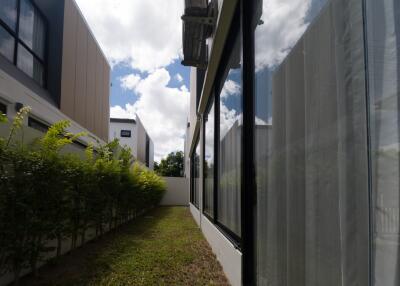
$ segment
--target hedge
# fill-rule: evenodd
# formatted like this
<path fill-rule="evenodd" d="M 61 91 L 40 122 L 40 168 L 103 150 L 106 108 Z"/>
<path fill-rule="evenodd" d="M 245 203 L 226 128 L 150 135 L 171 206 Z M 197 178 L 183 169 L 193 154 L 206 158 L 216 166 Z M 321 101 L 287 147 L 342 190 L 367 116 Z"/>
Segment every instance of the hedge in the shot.
<path fill-rule="evenodd" d="M 85 150 L 85 157 L 74 154 L 61 154 L 62 149 L 84 134 L 70 134 L 65 131 L 70 125 L 68 121 L 61 121 L 50 127 L 48 132 L 31 144 L 25 145 L 15 140 L 15 135 L 22 130 L 22 123 L 30 108 L 24 108 L 15 116 L 7 138 L 0 138 L 0 276 L 8 272 L 13 272 L 15 284 L 17 284 L 22 270 L 29 267 L 33 273 L 37 273 L 38 263 L 42 261 L 47 253 L 54 252 L 56 256 L 61 255 L 62 242 L 70 238 L 72 249 L 85 242 L 87 230 L 96 229 L 96 237 L 101 236 L 104 232 L 115 228 L 158 204 L 165 190 L 165 183 L 156 174 L 134 162 L 130 149 L 119 146 L 117 140 L 105 145 L 98 145 L 95 150 L 92 144 Z M 57 241 L 57 247 L 48 247 L 50 241 Z M 5 117 L 1 116 L 0 121 L 5 122 Z"/>

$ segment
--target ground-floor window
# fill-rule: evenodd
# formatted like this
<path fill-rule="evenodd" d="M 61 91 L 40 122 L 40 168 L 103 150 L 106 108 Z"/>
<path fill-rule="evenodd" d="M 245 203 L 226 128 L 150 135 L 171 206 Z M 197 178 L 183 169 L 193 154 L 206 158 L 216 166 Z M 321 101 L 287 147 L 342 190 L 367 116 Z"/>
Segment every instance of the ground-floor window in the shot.
<path fill-rule="evenodd" d="M 199 208 L 200 190 L 200 148 L 199 139 L 198 139 L 194 149 L 194 151 L 191 157 L 191 177 L 190 184 L 191 194 L 190 199 L 192 204 Z"/>
<path fill-rule="evenodd" d="M 235 235 L 240 237 L 241 233 L 241 184 L 242 170 L 241 166 L 242 160 L 242 133 L 243 123 L 242 118 L 243 114 L 242 75 L 242 45 L 240 31 L 234 29 L 229 36 L 226 47 L 226 57 L 222 67 L 223 72 L 219 76 L 217 89 L 218 119 L 218 165 L 217 208 L 217 221 Z"/>
<path fill-rule="evenodd" d="M 203 206 L 203 210 L 205 214 L 212 218 L 214 217 L 214 195 L 215 187 L 214 189 L 215 167 L 215 99 L 216 98 L 212 97 L 209 104 L 206 114 L 204 117 L 204 134 L 205 138 L 204 147 L 204 187 Z"/>

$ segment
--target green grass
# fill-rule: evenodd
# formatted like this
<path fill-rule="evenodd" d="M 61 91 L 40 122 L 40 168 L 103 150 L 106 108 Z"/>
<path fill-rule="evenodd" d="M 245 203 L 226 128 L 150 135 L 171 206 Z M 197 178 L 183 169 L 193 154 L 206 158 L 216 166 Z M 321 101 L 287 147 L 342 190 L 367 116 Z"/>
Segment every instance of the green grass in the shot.
<path fill-rule="evenodd" d="M 229 285 L 218 262 L 191 216 L 187 208 L 179 207 L 161 207 L 147 214 L 143 217 L 125 226 L 115 234 L 109 234 L 96 242 L 90 243 L 42 269 L 39 278 L 28 277 L 22 281 L 21 285 L 108 285 L 112 286 L 127 285 Z"/>

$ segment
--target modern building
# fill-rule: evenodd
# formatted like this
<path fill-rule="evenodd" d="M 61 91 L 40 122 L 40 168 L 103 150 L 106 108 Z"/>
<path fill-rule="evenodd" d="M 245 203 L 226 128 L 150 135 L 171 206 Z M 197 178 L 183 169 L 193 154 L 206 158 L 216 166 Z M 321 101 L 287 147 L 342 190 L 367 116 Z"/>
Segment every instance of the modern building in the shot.
<path fill-rule="evenodd" d="M 355 285 L 388 286 L 400 285 L 400 151 L 400 2 L 395 0 L 186 0 L 183 21 L 184 65 L 191 66 L 191 101 L 186 143 L 186 159 L 190 159 L 190 209 L 221 264 L 232 285 L 305 286 L 336 286 Z"/>
<path fill-rule="evenodd" d="M 99 141 L 104 142 L 108 141 L 109 114 L 110 67 L 101 49 L 74 0 L 6 0 L 1 2 L 0 9 L 0 110 L 11 118 L 21 106 L 30 106 L 32 111 L 26 124 L 33 128 L 44 131 L 52 124 L 61 120 L 71 120 L 71 132 L 87 131 Z M 89 142 L 80 142 L 86 144 Z"/>
<path fill-rule="evenodd" d="M 148 134 L 145 128 L 138 115 L 136 115 L 136 120 L 132 119 L 112 118 L 110 120 L 110 125 L 109 140 L 118 139 L 121 146 L 126 146 L 130 148 L 134 157 L 140 162 L 146 166 L 150 169 L 154 169 L 154 144 L 152 140 Z"/>

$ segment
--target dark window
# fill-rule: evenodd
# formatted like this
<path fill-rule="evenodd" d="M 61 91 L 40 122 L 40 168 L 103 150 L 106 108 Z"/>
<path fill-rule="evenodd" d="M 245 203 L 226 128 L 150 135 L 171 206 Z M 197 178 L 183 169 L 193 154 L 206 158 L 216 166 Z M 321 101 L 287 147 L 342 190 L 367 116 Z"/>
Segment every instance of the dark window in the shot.
<path fill-rule="evenodd" d="M 199 208 L 199 203 L 200 181 L 200 147 L 199 140 L 197 140 L 195 148 L 193 153 L 191 157 L 191 195 L 190 199 L 192 204 Z"/>
<path fill-rule="evenodd" d="M 121 130 L 120 135 L 122 137 L 130 138 L 131 136 L 131 130 Z"/>
<path fill-rule="evenodd" d="M 18 59 L 17 64 L 18 68 L 32 78 L 41 85 L 45 84 L 44 83 L 44 69 L 42 63 L 35 58 L 32 53 L 31 53 L 25 48 L 20 44 L 18 46 Z"/>
<path fill-rule="evenodd" d="M 150 165 L 150 139 L 148 135 L 146 133 L 146 166 L 149 167 Z"/>
<path fill-rule="evenodd" d="M 45 40 L 46 28 L 44 20 L 37 9 L 33 5 L 30 0 L 21 0 L 19 24 L 19 37 L 25 44 L 31 50 L 42 60 L 44 59 L 45 45 L 46 41 Z"/>
<path fill-rule="evenodd" d="M 204 118 L 204 135 L 205 139 L 204 166 L 204 187 L 203 210 L 208 216 L 213 217 L 214 215 L 214 177 L 214 166 L 215 161 L 214 158 L 215 154 L 214 150 L 215 144 L 214 142 L 215 138 L 215 101 L 213 96 L 209 107 Z"/>
<path fill-rule="evenodd" d="M 17 0 L 1 0 L 0 17 L 0 21 L 1 21 L 13 31 L 17 30 L 16 29 L 17 19 Z"/>
<path fill-rule="evenodd" d="M 46 133 L 48 131 L 49 127 L 48 125 L 31 117 L 29 117 L 28 120 L 28 126 L 44 133 Z"/>
<path fill-rule="evenodd" d="M 41 86 L 45 86 L 45 60 L 47 25 L 45 19 L 41 13 L 36 7 L 31 0 L 3 0 L 0 7 L 0 54 L 12 62 L 22 71 L 37 82 Z M 17 5 L 20 5 L 19 14 L 17 16 Z"/>
<path fill-rule="evenodd" d="M 7 106 L 4 104 L 0 102 L 0 113 L 1 113 L 5 115 L 7 114 Z"/>
<path fill-rule="evenodd" d="M 231 34 L 232 39 L 228 39 L 228 56 L 224 71 L 220 79 L 219 98 L 219 113 L 218 180 L 218 197 L 217 208 L 218 210 L 217 221 L 237 236 L 241 235 L 241 176 L 242 132 L 242 117 L 243 113 L 242 108 L 242 86 L 241 79 L 242 75 L 241 64 L 242 47 L 241 38 L 238 30 L 234 30 Z"/>
<path fill-rule="evenodd" d="M 15 45 L 15 40 L 13 36 L 3 27 L 0 24 L 0 54 L 2 55 L 10 61 L 13 61 Z"/>

